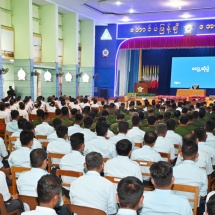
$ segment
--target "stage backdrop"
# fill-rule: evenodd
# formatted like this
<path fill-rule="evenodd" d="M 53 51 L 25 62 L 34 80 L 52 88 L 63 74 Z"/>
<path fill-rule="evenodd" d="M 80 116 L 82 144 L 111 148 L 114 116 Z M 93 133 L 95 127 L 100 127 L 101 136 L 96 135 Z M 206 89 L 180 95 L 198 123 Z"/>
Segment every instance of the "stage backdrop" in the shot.
<path fill-rule="evenodd" d="M 119 90 L 118 91 L 119 95 L 123 95 L 129 92 L 134 92 L 133 84 L 142 78 L 145 80 L 151 81 L 151 88 L 158 88 L 158 94 L 169 95 L 175 95 L 177 89 L 171 89 L 170 86 L 171 73 L 172 57 L 188 57 L 211 56 L 215 56 L 215 48 L 193 48 L 189 49 L 166 49 L 136 50 L 122 50 L 119 52 L 118 65 L 119 76 L 118 77 Z M 207 89 L 207 95 L 215 95 L 215 89 Z"/>

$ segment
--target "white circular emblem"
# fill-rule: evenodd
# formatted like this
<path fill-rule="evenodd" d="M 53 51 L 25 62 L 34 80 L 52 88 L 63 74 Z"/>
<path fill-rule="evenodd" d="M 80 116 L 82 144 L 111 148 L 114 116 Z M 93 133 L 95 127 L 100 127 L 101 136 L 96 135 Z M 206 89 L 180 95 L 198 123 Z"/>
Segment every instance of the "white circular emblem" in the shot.
<path fill-rule="evenodd" d="M 51 81 L 51 77 L 52 77 L 51 73 L 47 70 L 44 74 L 44 77 L 45 81 Z"/>
<path fill-rule="evenodd" d="M 66 73 L 65 78 L 66 82 L 71 82 L 72 78 L 72 76 L 68 71 L 67 74 Z"/>
<path fill-rule="evenodd" d="M 25 80 L 26 76 L 26 73 L 22 68 L 18 71 L 17 76 L 18 74 L 18 80 Z"/>
<path fill-rule="evenodd" d="M 103 58 L 104 57 L 108 57 L 109 55 L 109 50 L 105 49 L 102 51 Z"/>

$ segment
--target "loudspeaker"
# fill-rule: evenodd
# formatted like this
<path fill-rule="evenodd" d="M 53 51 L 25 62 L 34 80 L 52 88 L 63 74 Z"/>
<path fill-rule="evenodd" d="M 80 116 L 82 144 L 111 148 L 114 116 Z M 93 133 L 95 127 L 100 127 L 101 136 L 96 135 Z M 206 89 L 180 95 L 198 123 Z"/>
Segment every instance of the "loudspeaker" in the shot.
<path fill-rule="evenodd" d="M 106 89 L 100 89 L 100 97 L 102 97 L 106 100 L 107 100 L 108 90 Z"/>

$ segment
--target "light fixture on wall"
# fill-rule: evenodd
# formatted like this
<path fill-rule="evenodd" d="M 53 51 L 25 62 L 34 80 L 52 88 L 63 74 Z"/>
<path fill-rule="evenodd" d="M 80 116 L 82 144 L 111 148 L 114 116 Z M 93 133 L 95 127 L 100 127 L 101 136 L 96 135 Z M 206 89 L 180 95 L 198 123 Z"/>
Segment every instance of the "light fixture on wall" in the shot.
<path fill-rule="evenodd" d="M 46 82 L 51 82 L 52 74 L 47 70 L 44 74 L 44 78 Z"/>
<path fill-rule="evenodd" d="M 67 82 L 71 82 L 72 80 L 72 76 L 68 71 L 67 74 L 65 76 L 65 81 Z"/>
<path fill-rule="evenodd" d="M 97 72 L 95 75 L 94 73 L 93 79 L 97 79 L 99 76 L 99 74 Z"/>
<path fill-rule="evenodd" d="M 34 72 L 31 72 L 31 76 L 39 76 L 40 75 L 39 71 L 38 73 L 36 69 Z"/>
<path fill-rule="evenodd" d="M 1 70 L 0 68 L 0 75 L 5 74 L 9 71 L 9 68 L 5 68 L 7 69 L 2 68 Z"/>
<path fill-rule="evenodd" d="M 90 77 L 89 76 L 87 73 L 85 73 L 82 78 L 84 83 L 90 82 L 89 81 Z"/>
<path fill-rule="evenodd" d="M 83 73 L 81 72 L 77 74 L 76 73 L 76 78 L 80 78 L 81 77 Z"/>
<path fill-rule="evenodd" d="M 26 80 L 26 72 L 21 68 L 20 68 L 17 74 L 18 76 L 18 80 Z"/>
<path fill-rule="evenodd" d="M 56 76 L 57 77 L 62 77 L 64 74 L 64 72 L 59 72 L 61 73 L 57 73 Z"/>

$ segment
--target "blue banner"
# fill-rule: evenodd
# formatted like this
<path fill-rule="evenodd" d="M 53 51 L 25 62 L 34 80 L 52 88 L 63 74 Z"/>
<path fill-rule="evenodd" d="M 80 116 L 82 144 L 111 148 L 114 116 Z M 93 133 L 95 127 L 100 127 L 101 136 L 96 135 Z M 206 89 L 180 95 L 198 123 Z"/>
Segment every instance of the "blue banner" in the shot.
<path fill-rule="evenodd" d="M 215 20 L 213 19 L 211 20 L 188 20 L 184 21 L 162 22 L 140 23 L 122 24 L 118 24 L 117 27 L 117 39 L 126 39 L 136 37 L 154 37 L 159 36 L 157 37 L 168 36 L 182 36 L 187 35 L 208 34 L 215 34 Z"/>

